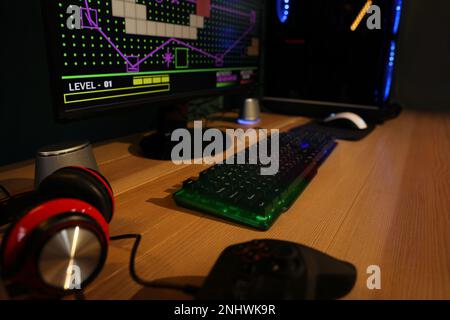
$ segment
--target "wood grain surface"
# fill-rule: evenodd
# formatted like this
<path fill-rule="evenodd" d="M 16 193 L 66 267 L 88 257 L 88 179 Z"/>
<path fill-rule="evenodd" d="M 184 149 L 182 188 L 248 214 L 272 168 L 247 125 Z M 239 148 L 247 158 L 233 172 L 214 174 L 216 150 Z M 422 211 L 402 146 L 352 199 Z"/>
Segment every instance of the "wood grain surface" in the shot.
<path fill-rule="evenodd" d="M 137 260 L 137 269 L 140 276 L 147 279 L 164 279 L 179 283 L 201 284 L 223 249 L 230 245 L 258 238 L 271 238 L 293 241 L 318 249 L 338 258 L 352 262 L 358 269 L 357 284 L 346 299 L 450 299 L 450 114 L 406 111 L 400 117 L 381 126 L 361 142 L 340 142 L 335 151 L 320 169 L 319 173 L 289 211 L 280 217 L 269 232 L 260 232 L 176 206 L 171 195 L 185 179 L 196 175 L 206 167 L 191 165 L 176 166 L 170 162 L 150 160 L 140 157 L 137 144 L 141 136 L 134 136 L 104 143 L 95 147 L 95 154 L 102 171 L 110 181 L 117 197 L 117 209 L 109 230 L 113 236 L 125 233 L 141 233 L 143 237 Z M 176 292 L 143 288 L 133 282 L 127 271 L 132 240 L 111 243 L 106 265 L 100 276 L 86 291 L 87 299 L 182 299 L 188 297 Z M 15 193 L 32 188 L 34 174 L 33 161 L 0 168 L 0 183 Z M 285 129 L 307 122 L 304 118 L 265 114 L 259 127 Z M 381 269 L 382 290 L 368 290 L 366 268 L 377 264 Z M 229 122 L 208 124 L 232 127 Z"/>

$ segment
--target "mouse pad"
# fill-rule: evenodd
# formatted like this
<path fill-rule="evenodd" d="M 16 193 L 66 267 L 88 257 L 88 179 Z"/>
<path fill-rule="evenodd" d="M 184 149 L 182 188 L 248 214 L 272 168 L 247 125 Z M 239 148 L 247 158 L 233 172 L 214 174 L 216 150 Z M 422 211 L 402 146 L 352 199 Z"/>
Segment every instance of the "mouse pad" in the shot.
<path fill-rule="evenodd" d="M 326 133 L 333 136 L 338 140 L 355 141 L 359 141 L 363 139 L 373 132 L 377 125 L 372 124 L 368 124 L 368 129 L 364 130 L 360 130 L 341 128 L 334 127 L 327 125 L 325 125 L 317 121 L 313 121 L 300 127 L 300 128 L 304 129 L 309 129 Z M 290 131 L 294 131 L 299 128 L 295 128 Z"/>

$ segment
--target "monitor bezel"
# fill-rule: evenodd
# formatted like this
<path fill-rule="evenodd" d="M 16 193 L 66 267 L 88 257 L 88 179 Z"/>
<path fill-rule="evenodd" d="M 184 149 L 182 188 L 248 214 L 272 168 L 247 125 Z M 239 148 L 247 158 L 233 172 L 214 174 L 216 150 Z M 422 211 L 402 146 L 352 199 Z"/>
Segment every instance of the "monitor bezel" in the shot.
<path fill-rule="evenodd" d="M 45 37 L 50 84 L 50 89 L 52 97 L 52 102 L 55 115 L 57 121 L 63 122 L 103 116 L 112 113 L 126 112 L 132 109 L 153 107 L 154 108 L 163 107 L 169 104 L 174 105 L 198 98 L 211 97 L 249 92 L 257 90 L 261 91 L 263 87 L 263 63 L 264 57 L 262 49 L 259 57 L 257 81 L 254 83 L 224 88 L 214 88 L 183 93 L 171 94 L 162 96 L 137 99 L 132 99 L 134 101 L 98 104 L 92 107 L 69 111 L 65 109 L 63 104 L 60 103 L 60 98 L 57 94 L 59 91 L 58 83 L 60 80 L 58 75 L 62 73 L 56 62 L 59 58 L 57 54 L 57 50 L 51 50 L 57 47 L 56 37 L 57 33 L 54 27 L 54 18 L 57 13 L 53 0 L 40 0 L 42 14 L 45 31 Z M 261 29 L 260 43 L 261 49 L 265 45 L 264 33 L 266 18 L 266 0 L 261 0 L 261 8 L 260 31 Z"/>

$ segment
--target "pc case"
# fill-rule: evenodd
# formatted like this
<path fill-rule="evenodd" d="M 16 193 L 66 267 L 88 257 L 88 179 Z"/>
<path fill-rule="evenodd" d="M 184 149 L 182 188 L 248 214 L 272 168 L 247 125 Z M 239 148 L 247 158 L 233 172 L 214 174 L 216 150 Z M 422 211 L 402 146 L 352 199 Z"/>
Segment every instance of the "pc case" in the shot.
<path fill-rule="evenodd" d="M 364 1 L 358 0 L 268 0 L 268 5 L 267 30 L 264 85 L 264 102 L 266 107 L 275 111 L 322 117 L 334 112 L 353 111 L 369 118 L 379 119 L 390 117 L 399 113 L 399 106 L 393 104 L 390 98 L 394 75 L 399 27 L 403 6 L 403 0 Z"/>

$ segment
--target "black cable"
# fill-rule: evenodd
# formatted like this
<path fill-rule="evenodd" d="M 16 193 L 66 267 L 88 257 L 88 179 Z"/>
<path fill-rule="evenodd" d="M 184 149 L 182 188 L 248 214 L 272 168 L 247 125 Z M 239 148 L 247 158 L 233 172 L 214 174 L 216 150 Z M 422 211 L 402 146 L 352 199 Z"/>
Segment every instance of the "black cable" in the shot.
<path fill-rule="evenodd" d="M 3 227 L 11 222 L 9 218 L 10 217 L 5 216 L 6 214 L 4 209 L 8 201 L 12 199 L 12 195 L 10 193 L 4 186 L 0 185 L 0 234 L 3 234 L 5 230 L 1 228 Z"/>
<path fill-rule="evenodd" d="M 12 197 L 10 193 L 4 186 L 0 185 L 0 202 L 6 201 L 11 199 Z"/>
<path fill-rule="evenodd" d="M 167 289 L 181 291 L 189 295 L 195 296 L 200 288 L 196 286 L 186 285 L 179 285 L 171 283 L 160 281 L 149 281 L 142 279 L 137 275 L 135 267 L 135 262 L 137 253 L 142 237 L 140 234 L 124 234 L 126 235 L 115 236 L 110 238 L 111 241 L 118 241 L 128 239 L 136 239 L 131 250 L 130 261 L 129 266 L 129 270 L 131 278 L 137 283 L 145 287 L 148 287 L 162 289 Z"/>

